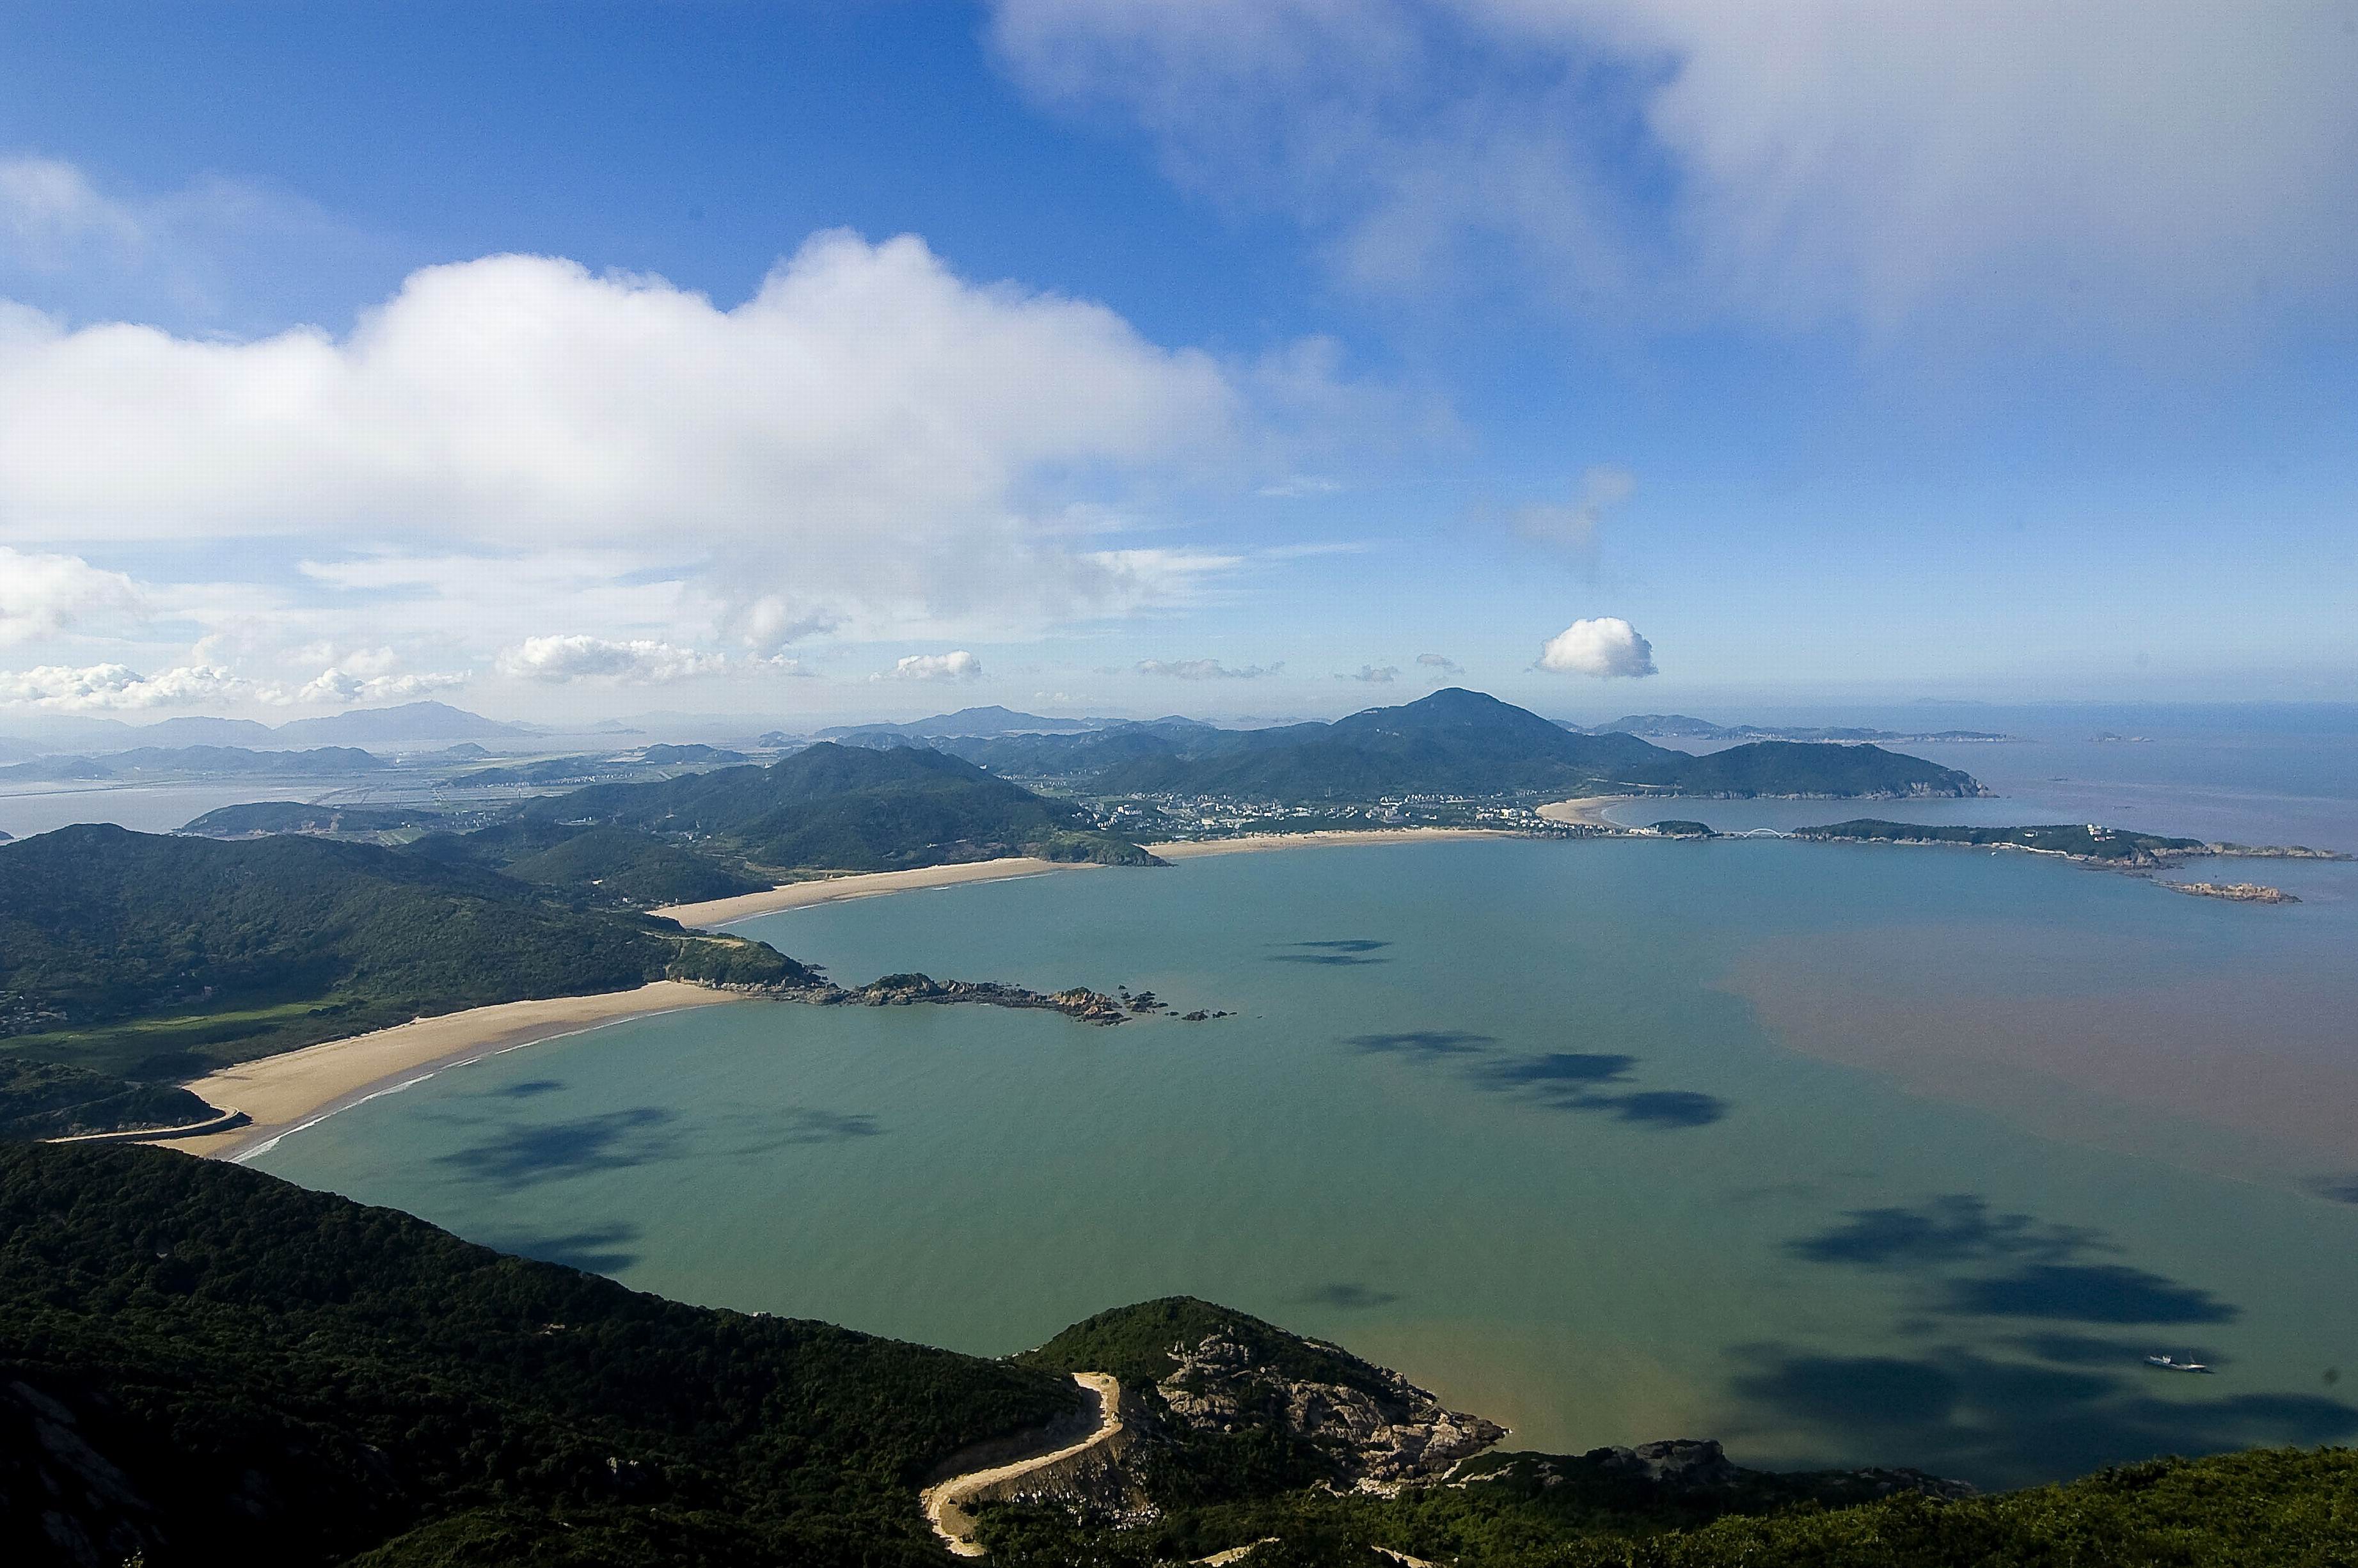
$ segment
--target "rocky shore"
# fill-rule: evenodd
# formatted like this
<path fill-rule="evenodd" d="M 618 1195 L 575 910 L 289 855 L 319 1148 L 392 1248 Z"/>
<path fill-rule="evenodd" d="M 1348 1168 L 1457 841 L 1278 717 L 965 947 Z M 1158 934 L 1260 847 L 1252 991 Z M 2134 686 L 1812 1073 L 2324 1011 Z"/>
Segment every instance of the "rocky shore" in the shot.
<path fill-rule="evenodd" d="M 2270 904 L 2296 903 L 2301 902 L 2298 897 L 2275 887 L 2247 882 L 2225 883 L 2205 882 L 2169 882 L 2161 884 L 2183 893 L 2244 903 Z"/>
<path fill-rule="evenodd" d="M 1054 1011 L 1087 1023 L 1109 1026 L 1124 1022 L 1130 1014 L 1117 999 L 1080 987 L 1048 994 L 1000 982 L 937 981 L 919 972 L 890 975 L 857 988 L 843 988 L 826 981 L 813 986 L 779 988 L 764 994 L 814 1005 L 902 1006 L 922 1004 L 972 1004 Z"/>

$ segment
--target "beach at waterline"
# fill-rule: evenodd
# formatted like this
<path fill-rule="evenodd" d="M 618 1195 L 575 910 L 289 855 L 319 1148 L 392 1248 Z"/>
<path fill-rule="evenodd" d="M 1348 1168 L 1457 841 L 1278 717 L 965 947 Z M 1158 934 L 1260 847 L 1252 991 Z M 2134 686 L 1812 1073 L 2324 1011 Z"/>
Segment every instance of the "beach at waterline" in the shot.
<path fill-rule="evenodd" d="M 1051 860 L 1030 857 L 1005 858 L 882 872 L 849 873 L 786 883 L 763 892 L 654 909 L 651 913 L 692 927 L 715 928 L 764 914 L 899 892 L 918 891 L 1036 876 L 1050 872 L 1105 869 L 1093 862 Z M 1497 837 L 1500 834 L 1486 829 L 1411 827 L 1359 830 L 1324 830 L 1296 834 L 1264 833 L 1208 839 L 1164 842 L 1143 846 L 1149 852 L 1170 862 L 1211 856 L 1319 846 L 1367 845 L 1450 838 Z M 1570 802 L 1567 806 L 1588 806 L 1601 803 Z"/>
<path fill-rule="evenodd" d="M 211 1158 L 240 1159 L 304 1124 L 416 1080 L 421 1076 L 648 1013 L 743 1000 L 741 996 L 682 981 L 661 981 L 630 991 L 504 1003 L 428 1018 L 242 1063 L 189 1081 L 183 1086 L 225 1113 L 243 1113 L 248 1124 L 222 1131 L 145 1140 Z M 711 928 L 793 909 L 894 893 L 1035 876 L 1055 871 L 1102 869 L 1085 864 L 1007 857 L 992 860 L 890 872 L 853 874 L 789 884 L 761 893 L 652 912 L 691 926 Z M 1436 838 L 1496 836 L 1458 829 L 1399 829 L 1249 837 L 1152 846 L 1153 852 L 1172 860 L 1325 845 L 1421 841 Z"/>
<path fill-rule="evenodd" d="M 682 981 L 656 981 L 633 990 L 499 1004 L 428 1018 L 228 1066 L 183 1086 L 222 1111 L 243 1112 L 249 1124 L 227 1131 L 153 1141 L 206 1157 L 237 1159 L 309 1122 L 428 1074 L 620 1021 L 743 1000 L 738 995 Z"/>

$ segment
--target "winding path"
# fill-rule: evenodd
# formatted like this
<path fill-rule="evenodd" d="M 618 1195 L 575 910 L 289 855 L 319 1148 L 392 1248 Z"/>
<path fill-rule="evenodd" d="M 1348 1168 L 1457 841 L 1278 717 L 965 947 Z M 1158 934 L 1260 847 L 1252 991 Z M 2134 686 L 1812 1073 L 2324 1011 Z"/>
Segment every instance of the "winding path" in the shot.
<path fill-rule="evenodd" d="M 929 1523 L 952 1553 L 965 1557 L 983 1557 L 986 1550 L 973 1540 L 974 1519 L 968 1505 L 983 1494 L 1113 1443 L 1126 1432 L 1120 1411 L 1120 1386 L 1109 1374 L 1076 1372 L 1073 1379 L 1097 1402 L 1098 1419 L 1095 1428 L 1086 1438 L 991 1467 L 955 1476 L 924 1490 L 920 1501 Z"/>

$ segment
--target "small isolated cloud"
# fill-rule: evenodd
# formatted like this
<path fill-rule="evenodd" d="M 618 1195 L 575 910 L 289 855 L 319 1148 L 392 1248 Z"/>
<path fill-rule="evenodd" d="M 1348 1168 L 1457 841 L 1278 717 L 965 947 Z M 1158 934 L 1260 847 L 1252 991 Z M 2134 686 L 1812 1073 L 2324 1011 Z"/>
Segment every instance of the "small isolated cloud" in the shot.
<path fill-rule="evenodd" d="M 782 654 L 752 660 L 750 666 L 756 671 L 793 678 L 819 678 L 819 672 L 801 660 Z"/>
<path fill-rule="evenodd" d="M 1401 673 L 1397 666 L 1363 665 L 1357 672 L 1338 674 L 1336 678 L 1356 681 L 1369 684 L 1392 684 Z"/>
<path fill-rule="evenodd" d="M 1530 503 L 1515 508 L 1511 514 L 1512 526 L 1524 537 L 1562 547 L 1591 566 L 1597 551 L 1597 529 L 1606 514 L 1628 497 L 1636 487 L 1636 477 L 1625 469 L 1595 465 L 1583 472 L 1577 495 L 1569 503 Z"/>
<path fill-rule="evenodd" d="M 1344 488 L 1339 481 L 1327 477 L 1312 475 L 1294 475 L 1277 482 L 1262 486 L 1258 492 L 1261 497 L 1293 499 L 1337 493 Z"/>
<path fill-rule="evenodd" d="M 1275 675 L 1282 669 L 1282 662 L 1268 665 L 1227 666 L 1217 659 L 1198 658 L 1174 661 L 1144 660 L 1134 665 L 1136 673 L 1186 680 L 1255 679 Z"/>
<path fill-rule="evenodd" d="M 729 666 L 725 655 L 700 653 L 657 640 L 616 641 L 579 634 L 529 637 L 500 654 L 497 666 L 501 674 L 555 685 L 583 679 L 602 678 L 632 685 L 659 685 L 720 672 Z"/>
<path fill-rule="evenodd" d="M 1418 655 L 1415 662 L 1418 665 L 1432 670 L 1441 676 L 1451 676 L 1464 674 L 1464 667 L 1452 658 L 1436 653 L 1425 653 Z"/>
<path fill-rule="evenodd" d="M 83 667 L 39 666 L 16 674 L 0 673 L 0 705 L 27 706 L 55 711 L 74 712 L 143 709 L 261 697 L 253 685 L 219 665 L 197 665 L 170 668 L 151 678 L 122 664 L 107 663 Z"/>
<path fill-rule="evenodd" d="M 1600 678 L 1649 676 L 1657 673 L 1650 643 L 1626 620 L 1615 616 L 1579 620 L 1544 644 L 1536 667 L 1552 672 L 1585 675 Z"/>
<path fill-rule="evenodd" d="M 74 629 L 90 621 L 106 618 L 137 619 L 145 612 L 141 596 L 128 577 L 92 567 L 79 557 L 62 555 L 26 553 L 0 545 L 0 646 Z"/>
<path fill-rule="evenodd" d="M 364 674 L 365 663 L 359 667 L 330 666 L 296 691 L 293 700 L 299 703 L 323 703 L 345 706 L 363 702 L 408 701 L 464 686 L 470 678 L 467 673 Z"/>
<path fill-rule="evenodd" d="M 943 681 L 968 680 L 979 678 L 983 673 L 979 659 L 968 650 L 957 650 L 944 654 L 911 655 L 901 658 L 884 678 Z"/>

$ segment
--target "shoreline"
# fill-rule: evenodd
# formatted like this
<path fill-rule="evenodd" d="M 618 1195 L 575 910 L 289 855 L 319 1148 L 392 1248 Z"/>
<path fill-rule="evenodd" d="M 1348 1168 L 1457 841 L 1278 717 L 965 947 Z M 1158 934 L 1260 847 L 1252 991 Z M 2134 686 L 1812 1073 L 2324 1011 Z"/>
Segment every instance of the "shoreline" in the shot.
<path fill-rule="evenodd" d="M 1544 819 L 1563 824 L 1625 832 L 1629 830 L 1612 821 L 1604 814 L 1611 807 L 1630 802 L 1651 797 L 1639 795 L 1612 795 L 1575 798 L 1541 805 L 1534 809 Z"/>
<path fill-rule="evenodd" d="M 1097 862 L 1048 860 L 1032 857 L 1007 858 L 883 872 L 850 873 L 783 884 L 765 891 L 721 899 L 659 907 L 647 912 L 693 928 L 717 929 L 763 914 L 889 893 L 1024 878 L 1056 872 L 1110 869 Z M 1142 845 L 1150 853 L 1172 861 L 1221 855 L 1320 846 L 1382 844 L 1446 838 L 1522 837 L 1502 829 L 1417 827 L 1372 829 L 1331 829 L 1293 834 L 1254 834 L 1224 838 L 1172 841 Z M 1605 805 L 1626 797 L 1600 797 Z M 1563 804 L 1587 806 L 1586 801 Z"/>
<path fill-rule="evenodd" d="M 233 1130 L 137 1140 L 202 1157 L 239 1161 L 340 1110 L 409 1086 L 442 1070 L 631 1019 L 744 1000 L 737 994 L 676 980 L 662 980 L 632 990 L 497 1004 L 419 1020 L 224 1067 L 182 1086 L 226 1113 L 242 1113 L 250 1119 Z"/>
<path fill-rule="evenodd" d="M 241 1161 L 342 1109 L 409 1087 L 439 1071 L 617 1022 L 690 1008 L 743 1000 L 741 994 L 667 979 L 628 991 L 497 1004 L 420 1020 L 228 1066 L 182 1085 L 227 1115 L 243 1113 L 249 1120 L 233 1129 L 175 1137 L 135 1134 L 130 1139 L 203 1157 Z M 1096 863 L 1010 858 L 898 871 L 854 874 L 782 885 L 768 892 L 650 911 L 692 927 L 712 929 L 768 914 L 860 898 L 1040 875 L 1052 871 L 1102 870 Z M 1495 828 L 1409 827 L 1258 835 L 1148 845 L 1150 851 L 1172 860 L 1321 846 L 1364 846 L 1442 839 L 1519 837 Z M 1599 809 L 1625 796 L 1562 803 L 1564 806 Z"/>

